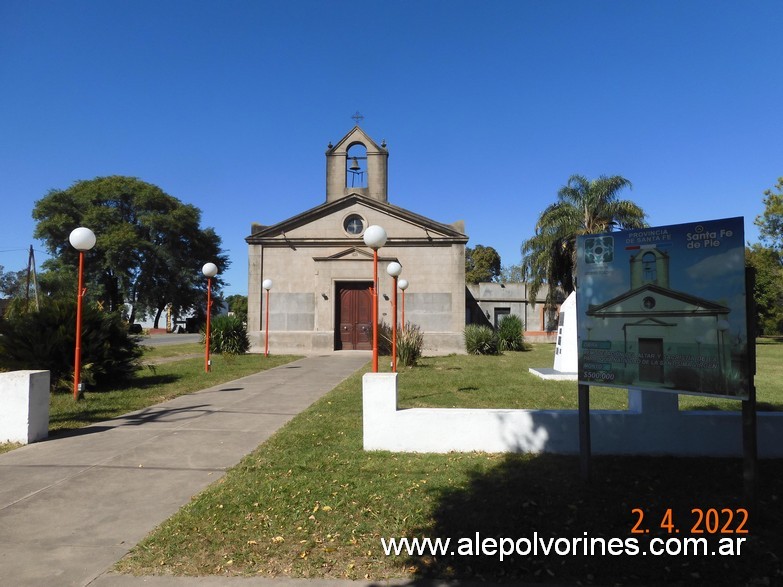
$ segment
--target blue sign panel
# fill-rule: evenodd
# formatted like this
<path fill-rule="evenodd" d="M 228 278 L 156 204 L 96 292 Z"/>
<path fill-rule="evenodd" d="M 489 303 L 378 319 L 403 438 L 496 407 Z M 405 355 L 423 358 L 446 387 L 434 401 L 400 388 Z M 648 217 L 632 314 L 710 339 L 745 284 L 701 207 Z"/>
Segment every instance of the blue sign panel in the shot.
<path fill-rule="evenodd" d="M 583 384 L 625 387 L 745 399 L 748 395 L 748 340 L 747 335 L 744 230 L 742 217 L 682 224 L 577 237 L 577 293 L 579 380 Z"/>

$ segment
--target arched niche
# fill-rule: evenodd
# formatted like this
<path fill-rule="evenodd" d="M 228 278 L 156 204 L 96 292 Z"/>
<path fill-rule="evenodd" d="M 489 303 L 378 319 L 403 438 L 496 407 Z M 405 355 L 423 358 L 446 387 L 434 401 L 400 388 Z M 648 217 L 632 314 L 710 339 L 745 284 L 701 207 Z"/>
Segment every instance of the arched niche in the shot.
<path fill-rule="evenodd" d="M 367 155 L 367 148 L 362 142 L 354 142 L 346 149 L 345 176 L 345 187 L 350 189 L 353 188 L 366 188 L 368 184 Z"/>

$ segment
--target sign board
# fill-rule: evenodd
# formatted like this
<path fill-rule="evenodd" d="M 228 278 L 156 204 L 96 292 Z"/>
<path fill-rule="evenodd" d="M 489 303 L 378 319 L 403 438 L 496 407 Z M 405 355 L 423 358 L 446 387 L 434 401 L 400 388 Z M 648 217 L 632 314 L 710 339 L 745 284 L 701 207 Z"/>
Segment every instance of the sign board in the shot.
<path fill-rule="evenodd" d="M 588 385 L 611 386 L 744 399 L 748 398 L 749 378 L 743 217 L 581 236 L 577 238 L 577 314 L 579 382 Z"/>

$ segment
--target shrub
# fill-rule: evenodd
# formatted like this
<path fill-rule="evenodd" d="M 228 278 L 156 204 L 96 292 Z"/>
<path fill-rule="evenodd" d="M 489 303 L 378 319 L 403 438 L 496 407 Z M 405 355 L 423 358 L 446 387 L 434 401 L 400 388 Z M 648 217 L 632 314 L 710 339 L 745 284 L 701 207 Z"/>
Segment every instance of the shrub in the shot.
<path fill-rule="evenodd" d="M 469 354 L 488 355 L 494 355 L 498 354 L 498 338 L 495 332 L 489 326 L 474 324 L 468 324 L 464 330 L 464 334 L 466 350 Z"/>
<path fill-rule="evenodd" d="M 250 342 L 247 333 L 246 326 L 240 318 L 236 316 L 220 315 L 211 319 L 210 336 L 210 351 L 216 353 L 226 355 L 238 355 L 246 353 L 250 347 Z M 201 333 L 202 338 L 201 343 L 205 344 L 205 329 Z"/>
<path fill-rule="evenodd" d="M 74 364 L 76 307 L 75 302 L 57 301 L 44 304 L 40 310 L 16 315 L 0 322 L 0 352 L 5 366 L 10 369 L 40 369 L 49 371 L 53 389 L 69 389 L 73 382 L 72 375 Z M 118 313 L 106 313 L 89 304 L 84 304 L 82 314 L 82 371 L 80 379 L 86 383 L 99 386 L 128 379 L 139 369 L 142 352 L 137 340 L 129 334 L 127 326 Z"/>
<path fill-rule="evenodd" d="M 378 323 L 378 355 L 391 355 L 391 350 L 392 330 L 390 325 L 384 322 Z M 372 338 L 369 340 L 372 346 Z M 370 337 L 372 337 L 372 331 L 370 332 Z"/>
<path fill-rule="evenodd" d="M 500 352 L 509 351 L 516 351 L 525 350 L 524 342 L 522 321 L 518 316 L 509 314 L 503 317 L 499 323 L 497 332 L 498 340 L 498 348 Z"/>
<path fill-rule="evenodd" d="M 397 345 L 397 356 L 399 364 L 405 366 L 414 366 L 422 355 L 423 341 L 423 335 L 418 325 L 407 322 L 404 331 L 398 328 Z"/>
<path fill-rule="evenodd" d="M 422 355 L 423 343 L 423 335 L 419 326 L 411 323 L 407 322 L 405 326 L 405 330 L 398 326 L 397 331 L 397 353 L 398 365 L 413 366 Z M 378 351 L 379 355 L 391 355 L 392 351 L 392 327 L 388 324 L 383 322 L 378 325 Z"/>

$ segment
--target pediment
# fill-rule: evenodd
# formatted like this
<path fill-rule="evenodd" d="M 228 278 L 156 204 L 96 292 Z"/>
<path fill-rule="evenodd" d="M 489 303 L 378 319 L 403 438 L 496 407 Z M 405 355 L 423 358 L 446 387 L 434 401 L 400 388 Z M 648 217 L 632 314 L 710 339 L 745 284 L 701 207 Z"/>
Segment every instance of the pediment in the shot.
<path fill-rule="evenodd" d="M 373 254 L 364 249 L 354 247 L 350 247 L 332 255 L 321 257 L 314 257 L 314 261 L 325 261 L 348 260 L 358 260 L 356 259 L 372 261 L 373 259 Z"/>
<path fill-rule="evenodd" d="M 644 318 L 635 322 L 631 322 L 626 325 L 630 326 L 677 326 L 677 322 L 667 322 L 658 318 L 648 317 L 649 318 Z"/>
<path fill-rule="evenodd" d="M 468 238 L 463 232 L 452 226 L 441 223 L 385 202 L 380 202 L 357 193 L 352 193 L 343 198 L 323 204 L 276 224 L 270 226 L 260 227 L 244 240 L 250 244 L 271 244 L 279 239 L 288 243 L 331 242 L 355 243 L 359 246 L 364 246 L 361 237 L 348 235 L 343 228 L 345 218 L 352 214 L 357 214 L 363 218 L 367 224 L 379 224 L 385 228 L 390 239 L 394 240 L 431 242 L 436 241 L 467 242 Z"/>
<path fill-rule="evenodd" d="M 718 303 L 685 293 L 651 284 L 647 284 L 641 287 L 629 291 L 599 305 L 592 306 L 587 310 L 587 315 L 599 317 L 624 316 L 663 316 L 717 314 L 724 314 L 730 312 L 729 308 Z"/>

